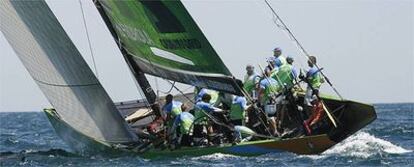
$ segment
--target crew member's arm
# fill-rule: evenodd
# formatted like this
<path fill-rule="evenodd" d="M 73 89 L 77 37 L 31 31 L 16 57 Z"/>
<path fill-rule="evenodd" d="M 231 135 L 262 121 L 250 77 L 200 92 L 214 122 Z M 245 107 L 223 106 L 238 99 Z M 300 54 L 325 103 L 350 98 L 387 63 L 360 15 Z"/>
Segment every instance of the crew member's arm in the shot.
<path fill-rule="evenodd" d="M 247 102 L 244 98 L 241 102 L 241 106 L 243 110 L 245 110 L 250 106 L 247 106 Z"/>
<path fill-rule="evenodd" d="M 295 80 L 296 80 L 296 79 L 298 76 L 296 68 L 293 68 L 292 71 L 291 76 L 292 74 L 292 79 Z"/>

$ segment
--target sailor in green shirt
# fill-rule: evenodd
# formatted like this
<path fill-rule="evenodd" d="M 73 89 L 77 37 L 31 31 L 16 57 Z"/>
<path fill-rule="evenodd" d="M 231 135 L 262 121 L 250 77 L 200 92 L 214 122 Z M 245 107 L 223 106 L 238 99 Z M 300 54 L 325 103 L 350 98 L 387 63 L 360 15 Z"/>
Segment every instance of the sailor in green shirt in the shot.
<path fill-rule="evenodd" d="M 305 105 L 310 106 L 312 106 L 311 102 L 312 100 L 312 96 L 314 95 L 318 96 L 319 94 L 319 90 L 323 82 L 324 83 L 325 82 L 323 78 L 320 73 L 320 70 L 315 66 L 316 62 L 316 57 L 314 56 L 310 56 L 308 60 L 308 65 L 310 68 L 306 74 L 306 78 L 305 78 L 308 84 L 304 100 Z"/>
<path fill-rule="evenodd" d="M 287 63 L 286 59 L 282 54 L 282 50 L 278 47 L 277 47 L 273 50 L 274 52 L 274 58 L 275 64 L 278 68 L 279 67 Z"/>
<path fill-rule="evenodd" d="M 273 57 L 269 57 L 268 59 L 267 57 L 266 63 L 267 61 L 267 65 L 264 70 L 265 73 L 269 72 L 270 74 L 274 73 L 277 69 L 276 65 L 275 64 L 275 58 Z"/>
<path fill-rule="evenodd" d="M 265 76 L 260 82 L 259 97 L 259 101 L 265 108 L 265 112 L 268 114 L 270 123 L 270 128 L 273 132 L 275 135 L 279 135 L 278 131 L 277 130 L 275 116 L 276 113 L 270 110 L 266 111 L 266 106 L 276 105 L 276 96 L 280 90 L 280 87 L 278 83 L 275 79 L 270 77 L 270 72 L 268 71 L 269 72 L 265 72 Z"/>
<path fill-rule="evenodd" d="M 209 116 L 210 116 L 215 113 L 220 113 L 224 112 L 223 110 L 215 107 L 210 103 L 211 97 L 209 94 L 205 93 L 201 98 L 201 100 L 196 103 L 194 107 L 195 112 L 194 117 L 195 115 L 194 126 L 194 133 L 193 135 L 194 139 L 200 138 L 204 138 L 208 135 L 213 133 L 213 129 L 208 120 L 209 120 Z M 206 129 L 207 134 L 205 133 L 204 132 Z"/>
<path fill-rule="evenodd" d="M 202 99 L 203 95 L 208 94 L 210 95 L 211 99 L 209 102 L 211 104 L 216 107 L 217 106 L 219 105 L 219 92 L 217 91 L 205 88 L 202 88 L 197 94 L 196 98 L 196 102 L 202 101 Z"/>
<path fill-rule="evenodd" d="M 235 125 L 244 125 L 245 116 L 246 112 L 245 112 L 248 107 L 247 106 L 247 101 L 245 97 L 241 96 L 235 96 L 232 103 L 230 111 L 230 119 L 232 124 Z"/>
<path fill-rule="evenodd" d="M 191 113 L 183 111 L 178 115 L 175 118 L 172 127 L 169 131 L 170 136 L 174 136 L 174 143 L 179 145 L 182 146 L 191 146 L 192 139 L 191 138 L 193 123 L 195 119 L 193 115 Z"/>
<path fill-rule="evenodd" d="M 258 84 L 260 80 L 260 76 L 254 71 L 254 66 L 249 64 L 249 65 L 246 66 L 246 70 L 247 72 L 244 78 L 244 80 L 243 87 L 249 95 L 255 99 L 257 98 L 256 91 Z"/>
<path fill-rule="evenodd" d="M 296 79 L 297 74 L 296 70 L 293 66 L 293 61 L 294 61 L 292 57 L 289 57 L 286 59 L 288 63 L 286 63 L 280 66 L 277 71 L 272 77 L 276 79 L 283 87 L 288 89 L 292 88 Z"/>
<path fill-rule="evenodd" d="M 287 111 L 286 106 L 287 108 L 286 104 L 288 104 L 286 97 L 289 93 L 292 93 L 292 89 L 294 85 L 296 78 L 297 74 L 295 69 L 293 66 L 293 61 L 294 61 L 292 57 L 287 57 L 286 59 L 287 63 L 283 64 L 279 62 L 275 64 L 280 65 L 282 66 L 279 66 L 277 72 L 273 73 L 272 78 L 276 79 L 278 82 L 281 88 L 279 93 L 284 93 L 278 97 L 275 101 L 276 101 L 276 106 L 277 114 L 276 118 L 277 126 L 279 129 L 283 130 L 282 124 L 283 125 L 284 124 L 285 116 Z"/>
<path fill-rule="evenodd" d="M 271 103 L 272 103 L 272 99 L 274 101 L 273 97 L 279 92 L 280 88 L 279 84 L 278 83 L 275 79 L 270 77 L 270 72 L 268 71 L 266 72 L 265 73 L 265 77 L 260 81 L 259 92 L 259 97 L 258 99 L 261 104 L 264 105 Z"/>
<path fill-rule="evenodd" d="M 175 118 L 177 116 L 183 111 L 186 110 L 187 107 L 182 103 L 178 101 L 173 100 L 173 95 L 169 94 L 165 97 L 166 101 L 165 104 L 162 109 L 166 114 L 167 116 L 166 121 L 167 123 L 167 127 L 171 128 L 170 127 L 172 126 L 172 122 Z"/>

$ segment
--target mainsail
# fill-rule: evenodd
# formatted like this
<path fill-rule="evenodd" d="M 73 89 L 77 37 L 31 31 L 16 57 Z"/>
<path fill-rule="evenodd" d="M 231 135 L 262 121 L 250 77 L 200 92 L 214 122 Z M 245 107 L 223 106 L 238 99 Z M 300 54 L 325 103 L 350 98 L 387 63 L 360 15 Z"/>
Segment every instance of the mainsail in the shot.
<path fill-rule="evenodd" d="M 43 0 L 29 1 L 0 0 L 0 29 L 26 68 L 55 109 L 62 121 L 70 125 L 79 132 L 96 140 L 111 143 L 123 143 L 136 141 L 137 137 L 131 132 L 110 98 L 59 23 L 57 19 L 47 5 Z"/>
<path fill-rule="evenodd" d="M 200 87 L 210 88 L 235 94 L 241 95 L 242 93 L 238 83 L 224 64 L 194 21 L 180 1 L 162 0 L 164 1 L 126 0 L 122 1 L 108 0 L 99 0 L 99 3 L 103 10 L 105 17 L 109 18 L 109 22 L 108 27 L 114 31 L 113 35 L 121 48 L 126 52 L 131 59 L 127 59 L 145 73 L 175 81 L 184 83 Z"/>

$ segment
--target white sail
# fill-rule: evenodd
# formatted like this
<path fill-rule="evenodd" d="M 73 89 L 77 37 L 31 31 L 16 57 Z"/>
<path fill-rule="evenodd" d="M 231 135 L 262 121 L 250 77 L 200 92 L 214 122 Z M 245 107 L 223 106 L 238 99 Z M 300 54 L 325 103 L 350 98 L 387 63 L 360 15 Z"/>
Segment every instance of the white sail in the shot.
<path fill-rule="evenodd" d="M 76 130 L 96 140 L 111 143 L 120 143 L 136 141 L 137 137 L 131 132 L 110 98 L 103 88 L 66 33 L 51 10 L 43 0 L 29 1 L 0 0 L 0 29 L 24 65 L 52 105 L 56 110 L 61 120 L 68 124 Z"/>

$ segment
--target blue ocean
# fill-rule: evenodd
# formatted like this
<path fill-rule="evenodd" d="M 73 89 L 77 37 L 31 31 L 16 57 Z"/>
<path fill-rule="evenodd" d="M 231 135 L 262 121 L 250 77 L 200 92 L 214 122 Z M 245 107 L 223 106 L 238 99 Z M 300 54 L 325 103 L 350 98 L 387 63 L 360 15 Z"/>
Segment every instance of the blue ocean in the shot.
<path fill-rule="evenodd" d="M 164 158 L 154 159 L 143 159 L 136 155 L 118 157 L 94 156 L 81 156 L 72 152 L 68 146 L 57 136 L 43 112 L 0 112 L 0 166 L 414 166 L 414 103 L 406 103 L 404 104 L 376 104 L 375 106 L 378 116 L 377 120 L 368 126 L 339 144 L 319 155 L 306 156 L 293 154 L 287 152 L 270 154 L 254 157 L 247 157 L 222 154 L 214 154 L 197 157 Z"/>

